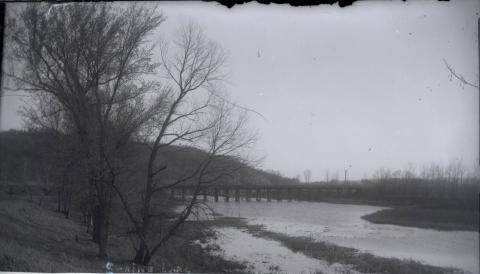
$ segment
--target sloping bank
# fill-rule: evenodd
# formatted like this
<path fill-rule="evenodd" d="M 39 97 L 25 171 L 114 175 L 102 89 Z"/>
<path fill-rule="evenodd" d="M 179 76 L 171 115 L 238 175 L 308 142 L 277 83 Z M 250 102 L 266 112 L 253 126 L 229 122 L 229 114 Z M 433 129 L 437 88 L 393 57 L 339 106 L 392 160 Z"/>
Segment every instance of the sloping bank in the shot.
<path fill-rule="evenodd" d="M 385 209 L 360 217 L 363 219 L 376 224 L 390 224 L 403 226 L 433 229 L 447 231 L 461 230 L 470 231 L 477 231 L 479 227 L 479 213 L 475 211 L 459 210 L 433 209 L 414 207 L 397 207 L 393 208 Z"/>
<path fill-rule="evenodd" d="M 106 261 L 97 258 L 97 247 L 78 219 L 79 212 L 73 212 L 71 218 L 67 219 L 55 211 L 55 203 L 48 201 L 42 206 L 29 200 L 27 196 L 16 196 L 4 195 L 0 194 L 0 272 L 5 271 L 64 272 L 105 272 Z M 240 262 L 228 261 L 219 256 L 212 256 L 208 251 L 197 244 L 191 244 L 196 240 L 204 241 L 215 236 L 207 229 L 199 229 L 198 225 L 191 222 L 187 222 L 177 236 L 172 238 L 164 249 L 152 260 L 153 272 L 242 272 L 246 266 Z M 111 268 L 112 272 L 136 272 L 128 269 L 132 267 L 131 259 L 135 251 L 128 239 L 113 233 L 109 242 L 109 249 Z M 214 245 L 207 248 L 216 248 Z"/>
<path fill-rule="evenodd" d="M 247 231 L 254 236 L 274 240 L 279 242 L 286 247 L 295 252 L 300 252 L 309 257 L 325 261 L 331 264 L 336 263 L 351 266 L 354 270 L 365 273 L 396 273 L 400 274 L 409 273 L 465 273 L 462 270 L 428 265 L 412 260 L 378 257 L 368 253 L 360 252 L 353 248 L 343 247 L 328 243 L 319 241 L 315 241 L 308 237 L 293 237 L 280 233 L 268 231 L 261 225 L 252 225 L 247 223 L 246 219 L 242 218 L 222 217 L 213 220 L 200 222 L 210 226 L 221 227 L 233 227 L 243 229 Z"/>

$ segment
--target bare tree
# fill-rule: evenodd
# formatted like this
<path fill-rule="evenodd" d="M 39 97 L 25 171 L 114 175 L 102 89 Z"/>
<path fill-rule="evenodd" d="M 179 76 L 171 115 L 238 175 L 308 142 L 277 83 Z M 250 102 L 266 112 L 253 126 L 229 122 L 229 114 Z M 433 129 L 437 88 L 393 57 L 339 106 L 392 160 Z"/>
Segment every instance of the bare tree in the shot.
<path fill-rule="evenodd" d="M 413 163 L 409 162 L 404 169 L 402 173 L 403 173 L 403 177 L 405 181 L 409 181 L 416 177 L 416 167 Z"/>
<path fill-rule="evenodd" d="M 300 182 L 301 178 L 300 174 L 297 174 L 294 178 L 294 179 L 298 184 Z"/>
<path fill-rule="evenodd" d="M 307 169 L 305 170 L 304 171 L 304 178 L 306 183 L 310 183 L 312 173 L 311 170 Z"/>
<path fill-rule="evenodd" d="M 198 204 L 197 196 L 202 187 L 232 174 L 239 169 L 246 166 L 239 152 L 250 146 L 256 138 L 245 130 L 247 118 L 245 109 L 240 115 L 234 115 L 237 106 L 229 102 L 218 90 L 216 84 L 224 79 L 223 67 L 225 60 L 225 52 L 216 44 L 207 40 L 202 31 L 195 23 L 189 23 L 181 26 L 174 44 L 173 53 L 166 43 L 162 44 L 160 51 L 162 67 L 165 74 L 165 83 L 162 89 L 158 90 L 158 97 L 165 103 L 157 114 L 152 116 L 142 129 L 143 139 L 149 150 L 149 156 L 146 165 L 145 183 L 140 202 L 140 209 L 136 209 L 131 200 L 119 186 L 114 186 L 137 237 L 135 263 L 147 265 L 152 257 L 166 242 L 192 213 L 192 209 Z M 184 146 L 188 145 L 200 149 L 203 155 L 199 161 L 192 163 L 188 169 L 184 171 L 181 177 L 173 179 L 166 175 L 169 169 L 169 163 L 163 162 L 160 157 L 167 147 Z M 168 208 L 168 201 L 159 202 L 168 190 L 182 184 L 188 184 L 194 187 L 194 193 L 179 214 L 166 218 L 167 213 L 161 207 Z"/>
<path fill-rule="evenodd" d="M 8 77 L 15 80 L 16 85 L 14 89 L 25 90 L 40 96 L 46 96 L 52 101 L 47 103 L 52 113 L 60 113 L 63 121 L 63 129 L 74 138 L 82 149 L 83 159 L 88 173 L 88 187 L 95 215 L 94 222 L 94 238 L 99 246 L 99 256 L 107 258 L 107 249 L 110 207 L 113 196 L 112 185 L 115 179 L 112 162 L 116 154 L 130 138 L 150 113 L 146 109 L 143 99 L 145 94 L 151 89 L 153 84 L 143 80 L 142 75 L 153 72 L 155 67 L 151 61 L 151 48 L 145 45 L 147 35 L 166 18 L 152 10 L 135 6 L 120 8 L 104 4 L 70 4 L 66 5 L 30 4 L 18 14 L 19 22 L 10 21 L 9 38 L 12 43 L 14 60 L 19 64 L 18 70 L 7 73 Z"/>
<path fill-rule="evenodd" d="M 373 177 L 375 179 L 381 182 L 389 179 L 392 177 L 392 173 L 390 169 L 384 167 L 380 167 L 374 172 Z"/>
<path fill-rule="evenodd" d="M 463 89 L 463 86 L 468 86 L 479 89 L 479 85 L 474 83 L 470 81 L 465 79 L 463 75 L 456 72 L 452 66 L 444 59 L 443 60 L 445 65 L 450 74 L 450 80 L 452 80 L 452 78 L 456 78 L 459 81 Z"/>
<path fill-rule="evenodd" d="M 336 182 L 340 181 L 339 180 L 339 171 L 337 171 L 339 170 L 335 171 L 332 175 L 331 181 Z"/>

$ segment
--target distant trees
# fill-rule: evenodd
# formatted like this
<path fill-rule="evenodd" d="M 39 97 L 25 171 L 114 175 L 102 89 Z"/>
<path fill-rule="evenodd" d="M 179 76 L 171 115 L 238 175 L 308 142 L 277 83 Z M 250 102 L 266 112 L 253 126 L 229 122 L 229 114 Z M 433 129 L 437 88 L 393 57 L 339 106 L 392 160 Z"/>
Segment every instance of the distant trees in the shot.
<path fill-rule="evenodd" d="M 372 179 L 381 180 L 379 181 L 388 179 L 392 177 L 392 173 L 390 169 L 383 167 L 379 167 L 381 168 L 376 169 L 372 176 L 374 178 Z"/>
<path fill-rule="evenodd" d="M 297 174 L 294 179 L 296 182 L 300 182 L 301 181 L 301 177 L 300 174 Z"/>
<path fill-rule="evenodd" d="M 338 170 L 336 171 L 332 174 L 331 181 L 334 182 L 338 182 L 339 180 L 339 172 Z"/>

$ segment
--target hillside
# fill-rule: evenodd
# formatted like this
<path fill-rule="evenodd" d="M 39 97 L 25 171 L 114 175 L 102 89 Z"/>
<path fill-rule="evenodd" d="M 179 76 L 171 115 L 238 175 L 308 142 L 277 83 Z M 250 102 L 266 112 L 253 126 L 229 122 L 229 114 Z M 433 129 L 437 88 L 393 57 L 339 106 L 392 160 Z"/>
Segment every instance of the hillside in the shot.
<path fill-rule="evenodd" d="M 0 182 L 6 184 L 39 185 L 49 187 L 44 184 L 54 185 L 56 181 L 63 180 L 60 170 L 67 164 L 58 155 L 59 138 L 45 132 L 35 132 L 11 130 L 0 133 Z M 242 164 L 234 159 L 225 157 L 218 165 L 234 165 L 241 168 L 218 181 L 219 184 L 245 185 L 267 185 L 290 184 L 299 183 L 294 179 L 285 177 Z M 168 166 L 167 170 L 161 174 L 165 178 L 177 178 L 182 176 L 203 157 L 205 153 L 197 148 L 173 146 L 163 149 L 157 162 Z M 148 153 L 148 149 L 142 145 L 132 145 L 128 153 L 133 160 L 127 167 L 135 171 L 137 180 L 142 178 Z"/>

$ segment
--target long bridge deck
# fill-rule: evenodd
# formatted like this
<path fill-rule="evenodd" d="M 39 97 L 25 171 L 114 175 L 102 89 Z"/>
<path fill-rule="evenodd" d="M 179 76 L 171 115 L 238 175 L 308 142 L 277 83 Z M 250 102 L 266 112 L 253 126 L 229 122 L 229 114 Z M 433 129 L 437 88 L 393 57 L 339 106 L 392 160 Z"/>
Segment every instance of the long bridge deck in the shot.
<path fill-rule="evenodd" d="M 199 196 L 202 196 L 204 201 L 207 201 L 209 197 L 213 197 L 214 202 L 219 202 L 219 197 L 223 197 L 227 203 L 231 198 L 238 202 L 242 200 L 249 201 L 252 199 L 259 201 L 263 199 L 270 201 L 274 199 L 278 201 L 286 200 L 290 201 L 294 199 L 309 200 L 315 200 L 322 197 L 335 197 L 349 195 L 353 195 L 360 191 L 360 187 L 346 186 L 298 185 L 276 185 L 262 186 L 248 185 L 244 186 L 232 185 L 211 185 L 200 189 Z M 183 201 L 187 195 L 192 195 L 195 190 L 195 186 L 178 186 L 171 189 L 171 196 L 181 196 Z"/>

